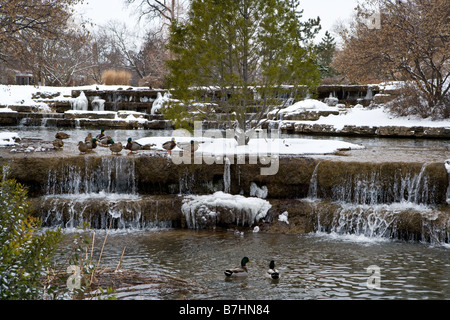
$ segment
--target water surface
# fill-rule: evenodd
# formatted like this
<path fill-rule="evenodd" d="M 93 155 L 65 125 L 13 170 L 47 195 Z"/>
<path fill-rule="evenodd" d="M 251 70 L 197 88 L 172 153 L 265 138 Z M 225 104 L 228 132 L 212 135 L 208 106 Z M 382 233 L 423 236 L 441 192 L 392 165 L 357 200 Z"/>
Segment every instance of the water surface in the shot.
<path fill-rule="evenodd" d="M 171 294 L 160 294 L 157 299 L 250 299 L 263 300 L 276 299 L 293 300 L 316 299 L 448 299 L 450 295 L 450 247 L 432 247 L 426 244 L 391 241 L 385 238 L 369 238 L 362 236 L 347 236 L 319 233 L 300 235 L 269 234 L 247 232 L 243 236 L 225 231 L 164 230 L 154 231 L 128 231 L 109 233 L 103 257 L 102 264 L 116 266 L 124 247 L 126 248 L 122 266 L 126 269 L 138 270 L 145 273 L 161 274 L 181 278 L 207 289 L 204 293 L 194 292 L 190 295 L 181 297 Z M 249 274 L 245 279 L 226 279 L 223 272 L 226 268 L 238 266 L 243 256 L 248 256 L 253 263 L 248 264 Z M 368 280 L 371 275 L 366 271 L 369 266 L 376 266 L 380 268 L 380 288 L 368 289 Z M 281 279 L 277 281 L 265 278 L 264 274 L 268 267 L 270 260 L 274 259 L 281 274 Z M 155 298 L 150 289 L 140 291 L 134 295 L 126 295 L 126 299 L 142 299 Z"/>

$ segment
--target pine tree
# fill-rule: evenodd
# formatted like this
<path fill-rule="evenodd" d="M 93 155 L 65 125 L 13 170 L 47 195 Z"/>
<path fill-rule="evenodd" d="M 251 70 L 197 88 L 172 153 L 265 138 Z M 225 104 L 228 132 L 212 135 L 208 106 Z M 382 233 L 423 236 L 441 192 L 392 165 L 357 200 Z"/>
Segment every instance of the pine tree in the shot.
<path fill-rule="evenodd" d="M 317 56 L 317 61 L 319 68 L 321 72 L 322 78 L 332 77 L 337 74 L 331 64 L 332 64 L 336 46 L 335 40 L 327 30 L 325 35 L 317 46 L 316 48 Z"/>
<path fill-rule="evenodd" d="M 319 85 L 320 74 L 314 61 L 312 52 L 303 44 L 314 35 L 318 24 L 318 20 L 302 23 L 298 20 L 302 13 L 297 11 L 298 1 L 268 0 L 192 0 L 188 20 L 184 25 L 176 22 L 172 25 L 169 48 L 175 58 L 168 62 L 170 73 L 169 79 L 174 97 L 183 101 L 185 106 L 189 106 L 192 100 L 207 102 L 214 98 L 220 101 L 219 107 L 221 112 L 229 115 L 229 121 L 243 132 L 261 124 L 265 115 L 270 109 L 283 103 L 279 97 L 283 92 L 283 85 L 293 85 L 289 94 L 295 95 L 301 86 L 313 88 Z M 212 113 L 202 112 L 203 117 L 209 118 Z M 254 112 L 252 116 L 247 116 L 251 106 Z M 207 88 L 214 88 L 215 97 L 210 97 L 213 93 Z M 204 90 L 192 90 L 193 87 Z"/>

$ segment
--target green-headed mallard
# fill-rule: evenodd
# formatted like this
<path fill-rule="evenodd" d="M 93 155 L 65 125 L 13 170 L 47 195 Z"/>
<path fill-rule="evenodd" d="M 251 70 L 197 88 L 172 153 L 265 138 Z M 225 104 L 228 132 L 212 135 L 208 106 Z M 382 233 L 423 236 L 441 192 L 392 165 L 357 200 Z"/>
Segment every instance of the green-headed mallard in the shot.
<path fill-rule="evenodd" d="M 92 151 L 93 149 L 97 148 L 97 141 L 95 138 L 93 139 L 89 142 L 86 142 L 86 145 L 88 149 L 88 151 Z"/>
<path fill-rule="evenodd" d="M 122 151 L 123 147 L 122 143 L 120 142 L 116 143 L 111 139 L 109 142 L 109 147 L 110 151 L 114 154 L 118 154 Z"/>
<path fill-rule="evenodd" d="M 275 264 L 273 260 L 271 260 L 269 265 L 269 269 L 266 273 L 266 276 L 270 278 L 275 280 L 279 279 L 280 276 L 278 271 L 275 267 Z"/>
<path fill-rule="evenodd" d="M 53 143 L 54 148 L 58 150 L 62 148 L 64 145 L 64 143 L 62 139 L 57 138 L 57 139 L 54 140 Z"/>
<path fill-rule="evenodd" d="M 112 139 L 112 137 L 108 136 L 104 136 L 99 140 L 98 138 L 97 141 L 101 146 L 103 146 L 107 147 L 110 143 L 110 142 Z"/>
<path fill-rule="evenodd" d="M 104 135 L 105 129 L 101 129 L 101 133 L 96 136 L 96 138 L 99 142 L 104 136 L 105 138 L 105 133 Z"/>
<path fill-rule="evenodd" d="M 247 263 L 251 263 L 251 262 L 248 257 L 244 257 L 241 261 L 241 266 L 236 268 L 228 269 L 224 272 L 227 277 L 235 276 L 239 277 L 240 276 L 247 276 L 248 274 L 248 270 L 246 266 Z"/>
<path fill-rule="evenodd" d="M 169 154 L 171 154 L 171 152 L 176 146 L 175 138 L 172 138 L 171 141 L 166 141 L 168 142 L 163 143 L 162 148 L 163 148 L 168 151 Z"/>
<path fill-rule="evenodd" d="M 137 142 L 133 141 L 132 138 L 128 138 L 127 143 L 125 147 L 125 149 L 130 150 L 130 154 L 138 151 L 143 149 L 142 145 Z"/>

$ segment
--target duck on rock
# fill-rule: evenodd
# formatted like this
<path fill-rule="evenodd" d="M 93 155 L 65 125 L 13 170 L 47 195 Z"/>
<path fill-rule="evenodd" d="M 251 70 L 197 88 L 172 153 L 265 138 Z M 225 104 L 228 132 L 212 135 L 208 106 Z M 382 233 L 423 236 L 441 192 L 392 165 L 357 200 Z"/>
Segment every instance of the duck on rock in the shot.
<path fill-rule="evenodd" d="M 143 149 L 143 146 L 137 142 L 133 141 L 132 138 L 128 138 L 127 143 L 125 147 L 125 149 L 130 150 L 130 152 L 129 154 L 136 152 Z"/>
<path fill-rule="evenodd" d="M 167 150 L 170 155 L 171 155 L 171 152 L 176 146 L 175 138 L 172 138 L 171 141 L 169 141 L 165 142 L 162 146 L 163 149 Z"/>
<path fill-rule="evenodd" d="M 112 153 L 117 155 L 118 154 L 122 151 L 123 147 L 122 143 L 120 142 L 115 143 L 114 140 L 111 139 L 109 142 L 109 148 Z"/>

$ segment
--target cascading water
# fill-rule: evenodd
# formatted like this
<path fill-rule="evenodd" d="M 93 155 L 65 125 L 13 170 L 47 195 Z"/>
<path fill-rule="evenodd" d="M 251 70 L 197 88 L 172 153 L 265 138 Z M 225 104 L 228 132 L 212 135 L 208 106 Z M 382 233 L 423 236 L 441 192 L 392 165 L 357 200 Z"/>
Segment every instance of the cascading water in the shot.
<path fill-rule="evenodd" d="M 110 227 L 119 229 L 132 228 L 143 229 L 141 228 L 170 227 L 171 223 L 167 221 L 149 220 L 143 217 L 144 213 L 148 208 L 144 210 L 143 203 L 147 207 L 153 204 L 152 200 L 144 200 L 138 195 L 137 190 L 135 170 L 135 162 L 133 158 L 115 157 L 107 157 L 97 158 L 85 157 L 83 166 L 65 165 L 59 168 L 55 168 L 49 171 L 45 197 L 43 197 L 42 210 L 43 221 L 46 226 L 70 228 L 80 227 L 86 222 L 94 228 L 105 229 Z"/>
<path fill-rule="evenodd" d="M 137 191 L 136 185 L 135 168 L 135 164 L 134 159 L 114 157 L 103 157 L 97 167 L 90 157 L 86 157 L 85 162 L 83 167 L 79 167 L 70 165 L 66 165 L 61 168 L 56 168 L 48 173 L 48 180 L 46 190 L 46 195 L 69 194 L 89 194 L 102 192 L 107 193 L 121 193 L 135 195 Z"/>
<path fill-rule="evenodd" d="M 369 237 L 404 238 L 437 243 L 450 242 L 449 228 L 450 220 L 440 216 L 440 212 L 435 203 L 435 186 L 431 184 L 427 169 L 430 164 L 423 164 L 419 172 L 397 170 L 393 176 L 387 176 L 380 167 L 375 166 L 371 172 L 367 171 L 341 176 L 340 182 L 328 190 L 324 190 L 320 184 L 320 161 L 313 171 L 308 192 L 308 200 L 313 200 L 317 208 L 317 231 L 330 233 L 363 235 Z M 334 205 L 332 209 L 318 209 L 321 205 L 318 200 L 331 200 Z M 415 229 L 406 232 L 398 229 Z"/>
<path fill-rule="evenodd" d="M 404 172 L 397 170 L 393 176 L 387 176 L 388 174 L 377 168 L 370 172 L 362 172 L 345 174 L 341 175 L 339 183 L 332 186 L 330 191 L 323 191 L 325 197 L 337 201 L 350 203 L 376 205 L 377 204 L 407 202 L 418 204 L 427 204 L 434 205 L 435 186 L 429 186 L 427 173 L 426 175 L 427 164 L 424 164 L 419 172 Z M 321 188 L 317 181 L 317 177 L 314 177 L 315 172 L 312 178 L 312 182 L 316 185 L 310 185 L 311 191 L 318 197 Z"/>

